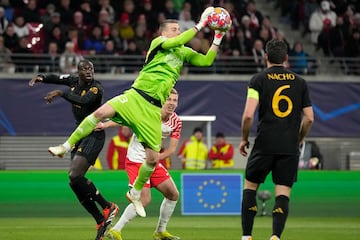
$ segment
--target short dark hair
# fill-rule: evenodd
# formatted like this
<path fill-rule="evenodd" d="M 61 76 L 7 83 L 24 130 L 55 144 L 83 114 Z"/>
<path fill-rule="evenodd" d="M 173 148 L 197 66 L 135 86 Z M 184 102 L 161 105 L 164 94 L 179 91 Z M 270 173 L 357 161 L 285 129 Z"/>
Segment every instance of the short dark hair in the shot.
<path fill-rule="evenodd" d="M 203 130 L 199 127 L 195 127 L 197 128 L 194 128 L 193 133 L 194 134 L 197 132 L 201 132 L 202 134 Z"/>
<path fill-rule="evenodd" d="M 216 138 L 224 138 L 225 137 L 224 133 L 220 132 L 217 132 L 216 134 Z"/>
<path fill-rule="evenodd" d="M 285 61 L 287 52 L 288 51 L 286 43 L 284 41 L 276 39 L 271 39 L 273 40 L 268 41 L 266 45 L 266 52 L 268 56 L 268 60 L 270 63 L 277 64 L 281 64 Z"/>

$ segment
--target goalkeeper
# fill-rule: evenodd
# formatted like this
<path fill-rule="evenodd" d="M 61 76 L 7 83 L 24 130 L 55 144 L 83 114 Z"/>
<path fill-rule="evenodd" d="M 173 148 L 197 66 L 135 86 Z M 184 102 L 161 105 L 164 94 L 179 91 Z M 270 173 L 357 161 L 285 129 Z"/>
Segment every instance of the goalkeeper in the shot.
<path fill-rule="evenodd" d="M 140 193 L 145 183 L 153 173 L 155 166 L 159 159 L 159 153 L 161 146 L 161 109 L 163 105 L 177 81 L 185 61 L 196 66 L 209 66 L 213 63 L 225 32 L 215 31 L 214 39 L 212 45 L 206 55 L 198 53 L 192 49 L 183 45 L 187 43 L 207 24 L 208 17 L 212 12 L 214 7 L 208 7 L 202 14 L 199 22 L 192 28 L 182 33 L 181 34 L 179 25 L 176 20 L 166 20 L 160 24 L 159 32 L 160 36 L 156 38 L 152 41 L 146 57 L 144 66 L 130 88 L 120 95 L 116 96 L 108 101 L 94 112 L 85 118 L 64 144 L 54 147 L 49 147 L 49 151 L 52 155 L 61 157 L 72 148 L 71 147 L 83 138 L 90 134 L 98 123 L 109 118 L 114 121 L 123 125 L 130 126 L 144 147 L 146 152 L 146 160 L 141 166 L 136 180 L 132 189 L 127 192 L 126 197 L 133 203 L 138 215 L 143 217 L 147 216 L 140 200 Z"/>

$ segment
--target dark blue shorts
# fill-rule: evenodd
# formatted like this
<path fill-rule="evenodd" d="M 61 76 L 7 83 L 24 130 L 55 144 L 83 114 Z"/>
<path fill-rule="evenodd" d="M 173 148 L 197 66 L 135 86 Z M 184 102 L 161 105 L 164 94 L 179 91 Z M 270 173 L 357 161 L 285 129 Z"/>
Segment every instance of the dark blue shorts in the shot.
<path fill-rule="evenodd" d="M 94 165 L 95 162 L 104 145 L 105 141 L 105 131 L 94 131 L 89 135 L 78 142 L 72 150 L 71 155 L 71 159 L 73 159 L 75 155 L 79 155 L 84 157 L 88 162 L 90 165 Z"/>
<path fill-rule="evenodd" d="M 292 187 L 293 183 L 297 181 L 297 176 L 299 156 L 296 154 L 292 155 L 274 154 L 264 154 L 256 153 L 256 151 L 252 151 L 249 157 L 247 162 L 245 175 L 247 180 L 256 183 L 263 183 L 270 172 L 272 173 L 272 179 L 275 184 L 279 185 L 283 185 L 287 186 Z"/>

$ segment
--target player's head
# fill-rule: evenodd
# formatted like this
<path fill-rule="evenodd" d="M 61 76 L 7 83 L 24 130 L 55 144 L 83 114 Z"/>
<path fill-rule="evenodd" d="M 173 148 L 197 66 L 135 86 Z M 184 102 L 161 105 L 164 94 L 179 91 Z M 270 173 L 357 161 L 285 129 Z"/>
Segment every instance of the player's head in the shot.
<path fill-rule="evenodd" d="M 268 62 L 272 64 L 281 64 L 287 60 L 287 50 L 288 52 L 287 46 L 284 41 L 275 39 L 273 39 L 266 43 L 266 57 Z"/>
<path fill-rule="evenodd" d="M 89 82 L 92 81 L 94 72 L 94 67 L 92 62 L 88 60 L 84 59 L 78 63 L 78 73 L 79 77 L 81 80 Z"/>
<path fill-rule="evenodd" d="M 166 114 L 168 115 L 173 113 L 178 105 L 178 99 L 179 95 L 176 89 L 174 88 L 173 88 L 170 93 L 170 94 L 166 100 L 162 108 L 162 113 Z"/>
<path fill-rule="evenodd" d="M 170 38 L 178 36 L 181 32 L 180 31 L 180 27 L 178 21 L 174 19 L 166 19 L 168 20 L 164 20 L 160 25 L 159 30 L 160 35 L 165 37 Z"/>

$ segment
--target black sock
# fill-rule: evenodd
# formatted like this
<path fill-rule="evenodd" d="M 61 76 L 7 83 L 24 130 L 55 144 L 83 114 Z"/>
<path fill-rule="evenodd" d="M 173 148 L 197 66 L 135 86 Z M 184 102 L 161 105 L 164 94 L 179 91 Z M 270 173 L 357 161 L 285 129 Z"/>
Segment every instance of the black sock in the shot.
<path fill-rule="evenodd" d="M 244 190 L 243 191 L 242 212 L 242 224 L 243 236 L 250 236 L 252 235 L 252 231 L 255 215 L 256 217 L 257 212 L 256 191 L 254 190 L 246 189 Z"/>
<path fill-rule="evenodd" d="M 273 219 L 273 235 L 280 237 L 284 229 L 289 210 L 289 198 L 284 195 L 280 195 L 276 197 L 275 201 L 275 205 L 272 213 Z"/>
<path fill-rule="evenodd" d="M 104 209 L 108 207 L 110 207 L 110 203 L 106 200 L 105 199 L 101 194 L 96 188 L 94 184 L 89 180 L 85 178 L 86 182 L 87 187 L 86 188 L 90 194 L 91 198 L 96 202 Z"/>
<path fill-rule="evenodd" d="M 82 177 L 78 177 L 74 179 L 69 183 L 69 184 L 71 188 L 84 208 L 91 214 L 97 223 L 101 223 L 103 220 L 103 216 L 101 212 L 99 210 L 94 201 L 86 191 L 82 187 L 80 183 Z"/>

